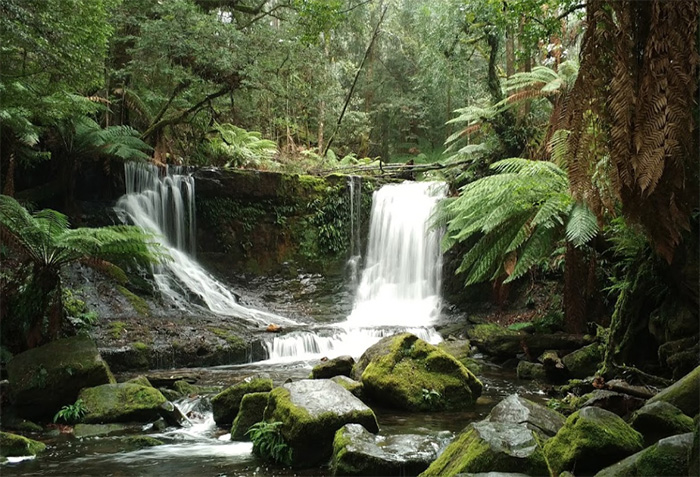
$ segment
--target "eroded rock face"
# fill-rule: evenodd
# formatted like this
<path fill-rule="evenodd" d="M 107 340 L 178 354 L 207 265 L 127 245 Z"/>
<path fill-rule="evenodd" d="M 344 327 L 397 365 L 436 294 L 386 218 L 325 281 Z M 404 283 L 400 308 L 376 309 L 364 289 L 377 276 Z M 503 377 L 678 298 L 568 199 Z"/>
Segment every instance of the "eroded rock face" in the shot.
<path fill-rule="evenodd" d="M 292 465 L 296 467 L 306 467 L 315 465 L 331 457 L 333 439 L 337 430 L 347 424 L 360 424 L 369 431 L 374 433 L 378 432 L 378 425 L 373 411 L 343 387 L 330 380 L 301 380 L 283 385 L 272 390 L 264 416 L 265 420 L 273 422 L 278 421 L 282 422 L 281 433 L 287 443 L 292 449 Z"/>
<path fill-rule="evenodd" d="M 391 476 L 399 476 L 416 475 L 425 470 L 437 457 L 439 450 L 452 433 L 435 436 L 430 436 L 410 434 L 385 436 L 376 436 L 368 431 L 358 424 L 348 424 L 335 433 L 333 448 L 332 468 L 334 475 Z"/>
<path fill-rule="evenodd" d="M 453 357 L 408 332 L 381 341 L 366 352 L 360 360 L 363 364 L 365 355 L 373 356 L 362 373 L 363 392 L 365 397 L 394 408 L 411 411 L 461 410 L 470 408 L 481 394 L 483 385 L 467 368 Z"/>
<path fill-rule="evenodd" d="M 534 432 L 523 425 L 506 422 L 497 422 L 481 421 L 469 425 L 463 433 L 445 449 L 445 450 L 420 477 L 439 476 L 452 476 L 465 473 L 493 472 L 524 472 L 530 475 L 548 475 L 547 466 L 541 449 L 538 445 Z"/>
<path fill-rule="evenodd" d="M 614 413 L 595 407 L 586 407 L 571 415 L 557 434 L 546 442 L 544 450 L 552 470 L 558 474 L 563 471 L 576 469 L 577 473 L 591 473 L 641 450 L 643 446 L 642 436 Z"/>
<path fill-rule="evenodd" d="M 213 410 L 213 414 L 216 424 L 220 426 L 230 426 L 238 413 L 243 396 L 250 393 L 259 392 L 270 392 L 273 386 L 271 378 L 255 377 L 229 387 L 211 399 Z"/>
<path fill-rule="evenodd" d="M 55 341 L 44 346 L 32 349 L 13 357 L 7 367 L 13 399 L 18 415 L 31 419 L 51 419 L 62 406 L 73 404 L 76 400 L 81 389 L 115 382 L 107 364 L 102 360 L 95 344 L 87 337 L 78 336 Z"/>
<path fill-rule="evenodd" d="M 106 423 L 135 421 L 140 422 L 146 422 L 155 420 L 163 414 L 163 407 L 167 402 L 164 396 L 155 388 L 132 383 L 120 383 L 118 384 L 109 384 L 83 389 L 80 393 L 79 397 L 83 402 L 87 412 L 83 419 L 84 423 Z"/>
<path fill-rule="evenodd" d="M 698 475 L 689 473 L 689 456 L 693 443 L 693 433 L 686 433 L 662 439 L 657 443 L 597 473 L 595 477 L 640 476 L 669 476 Z"/>
<path fill-rule="evenodd" d="M 530 429 L 539 433 L 545 437 L 551 437 L 555 435 L 564 424 L 565 420 L 564 416 L 559 413 L 514 394 L 509 396 L 503 400 L 492 409 L 486 420 L 493 422 L 503 422 L 523 425 Z"/>

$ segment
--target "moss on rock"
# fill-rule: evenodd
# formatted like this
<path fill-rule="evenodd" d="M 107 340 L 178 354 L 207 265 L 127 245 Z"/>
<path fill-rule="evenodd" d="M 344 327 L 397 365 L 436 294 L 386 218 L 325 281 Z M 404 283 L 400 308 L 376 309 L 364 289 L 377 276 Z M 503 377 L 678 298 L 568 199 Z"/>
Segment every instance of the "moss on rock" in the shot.
<path fill-rule="evenodd" d="M 273 389 L 270 395 L 264 418 L 268 421 L 278 421 L 283 423 L 281 428 L 282 436 L 292 449 L 292 464 L 296 467 L 306 467 L 315 465 L 331 457 L 333 439 L 336 431 L 346 424 L 355 423 L 374 433 L 378 432 L 378 425 L 373 411 L 341 386 L 329 380 L 301 380 Z"/>
<path fill-rule="evenodd" d="M 238 413 L 243 396 L 250 393 L 259 392 L 268 392 L 272 390 L 273 384 L 271 379 L 260 377 L 254 377 L 229 387 L 212 398 L 213 416 L 217 425 L 222 426 L 230 426 Z"/>
<path fill-rule="evenodd" d="M 651 477 L 693 475 L 699 475 L 689 471 L 688 455 L 693 443 L 693 436 L 691 432 L 662 439 L 657 443 L 597 473 L 595 477 L 615 477 L 619 476 L 632 477 L 640 476 Z"/>
<path fill-rule="evenodd" d="M 87 412 L 83 419 L 84 423 L 101 423 L 139 421 L 148 421 L 153 420 L 160 416 L 160 407 L 167 402 L 165 397 L 156 388 L 130 383 L 121 383 L 117 384 L 109 384 L 83 389 L 78 397 L 83 400 Z"/>
<path fill-rule="evenodd" d="M 453 357 L 408 332 L 391 337 L 388 353 L 373 358 L 361 375 L 365 394 L 372 399 L 389 406 L 410 411 L 459 410 L 470 408 L 480 395 L 483 387 L 481 382 L 463 365 Z"/>
<path fill-rule="evenodd" d="M 684 414 L 678 408 L 667 402 L 663 401 L 658 401 L 646 405 L 634 413 L 630 422 L 633 428 L 643 435 L 647 444 L 652 444 L 662 438 L 673 435 L 685 433 L 693 431 L 693 419 Z"/>
<path fill-rule="evenodd" d="M 124 438 L 124 441 L 130 449 L 139 449 L 143 448 L 159 446 L 164 444 L 164 442 L 160 440 L 153 437 L 147 436 L 132 436 Z"/>
<path fill-rule="evenodd" d="M 481 421 L 476 423 L 470 424 L 464 432 L 446 448 L 444 452 L 422 473 L 420 477 L 430 477 L 434 476 L 447 477 L 465 473 L 494 472 L 504 473 L 511 472 L 522 472 L 532 475 L 548 475 L 547 466 L 542 451 L 532 430 L 518 424 Z"/>
<path fill-rule="evenodd" d="M 243 395 L 240 404 L 239 410 L 233 422 L 231 430 L 231 440 L 238 441 L 245 441 L 250 440 L 249 436 L 246 434 L 249 428 L 254 424 L 264 419 L 264 412 L 268 402 L 270 392 L 255 392 Z"/>
<path fill-rule="evenodd" d="M 331 380 L 342 386 L 344 388 L 352 393 L 356 397 L 362 399 L 363 395 L 363 385 L 359 382 L 352 379 L 346 376 L 341 375 L 332 377 Z"/>
<path fill-rule="evenodd" d="M 611 412 L 595 407 L 586 407 L 569 416 L 561 430 L 545 444 L 544 450 L 551 468 L 556 473 L 574 469 L 581 473 L 596 471 L 642 449 L 643 444 L 642 435 L 633 429 L 618 416 Z"/>
<path fill-rule="evenodd" d="M 669 387 L 663 390 L 649 400 L 648 403 L 663 401 L 667 402 L 677 407 L 687 415 L 694 416 L 700 411 L 700 399 L 697 398 L 700 396 L 700 365 L 691 372 Z"/>
<path fill-rule="evenodd" d="M 18 435 L 0 431 L 0 457 L 31 456 L 36 455 L 45 450 L 46 446 L 41 442 Z"/>
<path fill-rule="evenodd" d="M 583 347 L 564 356 L 562 360 L 572 377 L 582 379 L 595 374 L 603 357 L 602 349 L 598 343 L 594 343 Z"/>

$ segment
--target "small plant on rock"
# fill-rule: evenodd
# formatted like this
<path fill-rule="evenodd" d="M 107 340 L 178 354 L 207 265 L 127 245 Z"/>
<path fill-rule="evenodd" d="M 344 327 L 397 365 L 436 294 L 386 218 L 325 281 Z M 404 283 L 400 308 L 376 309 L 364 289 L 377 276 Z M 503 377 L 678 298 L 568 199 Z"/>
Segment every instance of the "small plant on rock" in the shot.
<path fill-rule="evenodd" d="M 430 389 L 422 388 L 422 397 L 424 402 L 431 408 L 436 408 L 439 404 L 442 397 L 441 393 L 434 389 Z"/>
<path fill-rule="evenodd" d="M 78 399 L 74 404 L 70 405 L 63 406 L 55 415 L 52 422 L 56 423 L 60 420 L 68 424 L 74 424 L 81 421 L 87 410 L 82 400 Z"/>
<path fill-rule="evenodd" d="M 271 422 L 261 421 L 250 427 L 246 433 L 250 437 L 253 444 L 253 453 L 262 458 L 286 465 L 290 465 L 292 460 L 292 450 L 282 436 L 281 431 L 282 421 Z"/>

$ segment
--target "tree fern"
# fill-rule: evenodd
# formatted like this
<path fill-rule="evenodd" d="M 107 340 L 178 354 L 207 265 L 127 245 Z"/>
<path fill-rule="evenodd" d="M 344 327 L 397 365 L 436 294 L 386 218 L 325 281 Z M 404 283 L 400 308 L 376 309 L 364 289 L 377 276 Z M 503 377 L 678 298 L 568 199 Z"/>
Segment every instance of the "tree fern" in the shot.
<path fill-rule="evenodd" d="M 465 284 L 469 285 L 507 274 L 503 264 L 507 257 L 516 257 L 516 263 L 506 281 L 512 281 L 522 276 L 534 265 L 551 254 L 559 240 L 565 237 L 577 246 L 583 245 L 597 234 L 597 225 L 594 214 L 584 205 L 576 203 L 570 195 L 566 172 L 551 162 L 511 158 L 494 163 L 491 167 L 495 174 L 470 183 L 462 188 L 458 197 L 444 203 L 435 218 L 447 223 L 447 231 L 442 246 L 447 249 L 459 243 L 474 243 L 464 256 L 457 272 L 465 274 Z"/>
<path fill-rule="evenodd" d="M 263 139 L 259 132 L 249 131 L 231 124 L 215 124 L 214 128 L 208 139 L 208 148 L 206 152 L 210 157 L 212 163 L 225 167 L 234 167 L 259 166 L 275 157 L 277 153 L 277 145 L 274 141 Z"/>

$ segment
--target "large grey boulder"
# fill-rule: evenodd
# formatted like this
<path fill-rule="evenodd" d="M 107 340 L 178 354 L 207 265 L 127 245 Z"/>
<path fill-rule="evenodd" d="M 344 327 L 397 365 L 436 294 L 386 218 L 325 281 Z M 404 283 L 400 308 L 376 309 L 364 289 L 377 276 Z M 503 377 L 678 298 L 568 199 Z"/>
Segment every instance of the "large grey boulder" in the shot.
<path fill-rule="evenodd" d="M 353 476 L 405 476 L 416 475 L 425 470 L 437 457 L 439 451 L 451 434 L 447 432 L 440 436 L 431 436 L 410 434 L 383 436 L 377 436 L 369 432 L 358 424 L 348 424 L 336 432 L 333 447 L 332 469 L 334 475 Z"/>
<path fill-rule="evenodd" d="M 443 453 L 422 473 L 421 477 L 439 476 L 446 477 L 464 473 L 495 472 L 524 472 L 531 475 L 547 475 L 548 471 L 544 456 L 534 432 L 523 425 L 515 424 L 508 422 L 497 422 L 481 421 L 469 425 L 461 435 L 447 447 Z"/>
<path fill-rule="evenodd" d="M 686 433 L 662 439 L 657 443 L 597 473 L 595 477 L 611 477 L 624 476 L 628 477 L 643 476 L 651 477 L 695 475 L 698 474 L 689 474 L 688 456 L 693 444 L 693 433 Z"/>
<path fill-rule="evenodd" d="M 285 441 L 292 450 L 292 465 L 296 467 L 310 467 L 326 460 L 331 456 L 333 441 L 336 431 L 345 425 L 353 423 L 360 424 L 369 431 L 374 433 L 378 432 L 378 426 L 374 412 L 361 401 L 340 385 L 330 380 L 300 380 L 273 389 L 270 393 L 264 417 L 267 422 L 282 422 L 281 433 Z"/>
<path fill-rule="evenodd" d="M 365 354 L 373 353 L 373 357 L 362 373 L 363 395 L 369 399 L 389 407 L 411 411 L 463 410 L 471 408 L 482 391 L 482 383 L 461 363 L 447 353 L 409 333 L 403 333 L 381 341 L 377 345 L 382 353 L 375 353 L 372 346 Z M 365 361 L 361 358 L 360 363 Z"/>
<path fill-rule="evenodd" d="M 107 423 L 136 421 L 141 422 L 147 422 L 156 420 L 167 410 L 164 406 L 168 402 L 162 394 L 155 388 L 132 383 L 120 383 L 116 384 L 109 384 L 83 389 L 78 398 L 82 400 L 87 411 L 82 421 L 86 423 Z"/>
<path fill-rule="evenodd" d="M 259 377 L 252 377 L 227 388 L 212 398 L 211 402 L 213 410 L 213 416 L 217 425 L 222 426 L 230 426 L 235 418 L 238 412 L 242 398 L 245 394 L 257 392 L 268 392 L 272 390 L 273 384 L 271 378 Z"/>
<path fill-rule="evenodd" d="M 610 411 L 595 407 L 586 407 L 571 415 L 557 434 L 546 442 L 544 446 L 544 451 L 551 469 L 557 475 L 564 471 L 573 470 L 584 475 L 597 471 L 632 454 L 641 450 L 643 445 L 642 436 L 618 416 Z"/>
<path fill-rule="evenodd" d="M 562 414 L 521 397 L 516 394 L 512 394 L 504 399 L 492 409 L 486 420 L 492 422 L 497 422 L 517 424 L 523 425 L 530 429 L 539 433 L 546 438 L 554 436 L 564 424 L 565 418 Z"/>
<path fill-rule="evenodd" d="M 12 396 L 18 415 L 31 419 L 51 419 L 63 406 L 74 404 L 82 388 L 115 382 L 109 368 L 98 352 L 96 345 L 87 337 L 77 336 L 55 341 L 43 346 L 29 350 L 13 357 L 7 366 Z"/>

